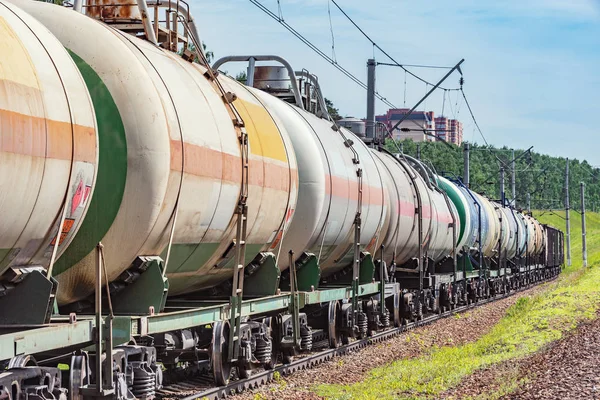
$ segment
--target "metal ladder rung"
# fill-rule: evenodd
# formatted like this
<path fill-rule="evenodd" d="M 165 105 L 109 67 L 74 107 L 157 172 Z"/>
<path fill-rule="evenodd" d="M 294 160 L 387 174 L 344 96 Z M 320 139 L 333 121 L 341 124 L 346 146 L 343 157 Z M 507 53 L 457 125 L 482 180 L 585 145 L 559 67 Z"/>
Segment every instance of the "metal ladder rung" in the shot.
<path fill-rule="evenodd" d="M 242 293 L 242 289 L 238 288 L 237 290 L 236 288 L 236 293 Z"/>

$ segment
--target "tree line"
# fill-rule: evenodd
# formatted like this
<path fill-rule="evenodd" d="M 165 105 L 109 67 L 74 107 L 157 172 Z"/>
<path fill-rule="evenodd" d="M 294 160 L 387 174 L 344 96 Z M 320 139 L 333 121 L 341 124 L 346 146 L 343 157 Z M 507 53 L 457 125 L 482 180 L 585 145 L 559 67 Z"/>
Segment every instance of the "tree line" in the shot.
<path fill-rule="evenodd" d="M 515 149 L 516 190 L 517 207 L 526 208 L 527 194 L 530 194 L 532 209 L 564 209 L 566 158 L 552 156 L 531 151 L 524 154 L 525 149 Z M 470 143 L 470 187 L 475 191 L 486 195 L 494 199 L 499 199 L 500 167 L 505 167 L 505 194 L 507 199 L 512 199 L 511 178 L 511 164 L 512 158 L 511 149 L 505 146 L 501 148 Z M 591 165 L 585 160 L 569 159 L 569 187 L 571 209 L 580 210 L 580 182 L 586 182 L 586 210 L 597 211 L 600 207 L 600 169 Z M 442 142 L 420 142 L 421 160 L 432 166 L 438 174 L 454 179 L 461 179 L 463 175 L 464 155 L 463 147 L 448 145 Z M 417 157 L 417 144 L 409 139 L 395 142 L 388 138 L 385 145 L 390 152 L 396 153 L 400 150 L 413 157 Z"/>

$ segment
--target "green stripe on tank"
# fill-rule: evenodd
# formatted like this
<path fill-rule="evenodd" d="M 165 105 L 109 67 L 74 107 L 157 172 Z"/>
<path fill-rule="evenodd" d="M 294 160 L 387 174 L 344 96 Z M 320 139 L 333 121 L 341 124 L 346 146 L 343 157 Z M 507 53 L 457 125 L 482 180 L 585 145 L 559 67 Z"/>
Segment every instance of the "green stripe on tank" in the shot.
<path fill-rule="evenodd" d="M 169 282 L 169 287 L 174 293 L 196 291 L 200 291 L 214 286 L 233 277 L 233 268 L 235 264 L 235 250 L 233 250 L 234 255 L 225 266 L 215 269 L 213 265 L 206 263 L 214 254 L 219 245 L 218 243 L 205 243 L 200 245 L 192 244 L 173 244 L 171 251 L 167 274 Z M 247 265 L 253 260 L 263 247 L 263 244 L 246 244 L 246 250 L 245 265 Z M 182 273 L 197 272 L 201 273 L 191 276 L 182 276 L 178 274 Z"/>
<path fill-rule="evenodd" d="M 4 264 L 8 264 L 8 260 L 6 259 L 7 255 L 11 252 L 11 249 L 0 249 L 0 270 L 6 265 Z"/>
<path fill-rule="evenodd" d="M 210 259 L 219 246 L 219 243 L 193 244 L 178 244 L 174 243 L 171 248 L 170 257 L 168 265 L 167 273 L 178 272 L 191 272 L 196 271 Z M 166 260 L 166 248 L 161 257 Z"/>
<path fill-rule="evenodd" d="M 98 128 L 99 144 L 99 162 L 97 176 L 92 198 L 84 220 L 74 239 L 67 249 L 57 261 L 54 267 L 54 276 L 62 273 L 80 261 L 94 249 L 97 244 L 104 236 L 111 226 L 117 214 L 121 204 L 125 187 L 127 171 L 127 144 L 124 126 L 119 111 L 109 90 L 95 71 L 86 62 L 73 52 L 67 49 L 75 62 L 86 84 L 94 105 Z"/>
<path fill-rule="evenodd" d="M 460 243 L 463 237 L 465 229 L 466 219 L 466 211 L 464 207 L 464 203 L 462 202 L 457 188 L 451 186 L 446 182 L 438 178 L 437 182 L 440 187 L 444 190 L 456 208 L 458 213 L 460 224 L 460 231 L 457 239 L 457 243 Z"/>

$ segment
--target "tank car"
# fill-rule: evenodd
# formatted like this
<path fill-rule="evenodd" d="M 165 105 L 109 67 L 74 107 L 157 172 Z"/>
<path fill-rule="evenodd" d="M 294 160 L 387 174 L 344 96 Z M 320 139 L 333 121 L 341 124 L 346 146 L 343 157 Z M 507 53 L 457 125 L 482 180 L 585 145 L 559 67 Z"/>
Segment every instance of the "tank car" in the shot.
<path fill-rule="evenodd" d="M 0 62 L 0 81 L 2 85 L 0 104 L 2 135 L 0 142 L 0 240 L 0 275 L 4 275 L 1 291 L 15 299 L 28 295 L 29 291 L 40 293 L 39 297 L 30 299 L 31 306 L 25 314 L 12 306 L 0 306 L 4 322 L 40 322 L 52 311 L 52 299 L 56 293 L 56 282 L 51 278 L 59 260 L 82 228 L 84 219 L 92 203 L 99 163 L 98 137 L 94 107 L 85 83 L 74 62 L 60 42 L 38 21 L 10 3 L 2 3 L 0 21 L 2 55 Z"/>

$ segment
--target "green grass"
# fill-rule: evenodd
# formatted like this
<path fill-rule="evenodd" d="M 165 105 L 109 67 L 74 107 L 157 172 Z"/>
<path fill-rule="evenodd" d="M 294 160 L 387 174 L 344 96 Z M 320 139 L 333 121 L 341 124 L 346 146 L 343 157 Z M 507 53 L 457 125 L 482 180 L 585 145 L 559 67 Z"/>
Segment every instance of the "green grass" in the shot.
<path fill-rule="evenodd" d="M 581 259 L 581 216 L 572 212 L 572 266 L 568 267 L 557 281 L 546 284 L 546 290 L 533 297 L 522 297 L 509 309 L 504 317 L 485 335 L 473 342 L 464 345 L 435 348 L 418 358 L 398 360 L 389 365 L 373 369 L 364 380 L 351 385 L 321 385 L 314 388 L 316 393 L 331 399 L 420 399 L 433 398 L 460 383 L 462 379 L 480 369 L 532 354 L 551 342 L 560 339 L 564 333 L 575 328 L 582 321 L 594 318 L 600 303 L 600 214 L 591 213 L 587 214 L 588 240 L 588 263 L 596 268 L 583 269 Z M 523 377 L 509 373 L 506 380 L 497 384 L 494 390 L 499 393 L 510 393 L 523 383 Z M 564 229 L 564 212 L 557 215 L 536 213 L 541 221 Z M 492 399 L 498 397 L 493 394 L 488 394 L 479 398 Z"/>

